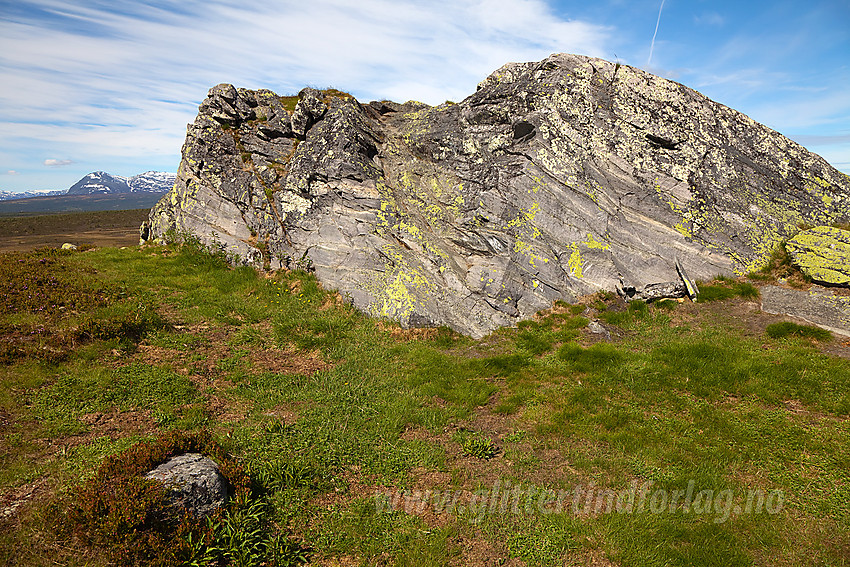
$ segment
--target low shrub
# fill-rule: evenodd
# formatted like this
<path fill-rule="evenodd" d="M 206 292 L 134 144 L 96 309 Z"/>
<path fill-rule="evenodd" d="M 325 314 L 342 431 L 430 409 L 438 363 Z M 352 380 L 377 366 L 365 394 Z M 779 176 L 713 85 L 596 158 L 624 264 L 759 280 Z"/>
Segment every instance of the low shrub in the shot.
<path fill-rule="evenodd" d="M 142 442 L 121 453 L 107 458 L 92 479 L 85 483 L 70 501 L 57 503 L 53 509 L 54 521 L 59 532 L 78 537 L 86 544 L 105 550 L 116 564 L 126 565 L 144 562 L 156 565 L 182 565 L 200 540 L 212 544 L 215 533 L 214 527 L 226 513 L 249 501 L 250 493 L 250 479 L 241 466 L 216 443 L 207 431 L 193 434 L 170 432 L 153 441 Z M 230 508 L 217 511 L 208 523 L 198 522 L 186 512 L 181 515 L 169 507 L 166 490 L 161 483 L 143 478 L 144 474 L 172 457 L 189 452 L 201 453 L 215 460 L 228 483 L 231 500 Z"/>
<path fill-rule="evenodd" d="M 87 315 L 75 331 L 75 338 L 82 340 L 108 340 L 112 339 L 127 340 L 138 342 L 152 332 L 164 329 L 167 325 L 166 321 L 162 318 L 153 306 L 143 301 L 135 302 L 124 300 L 112 306 L 94 311 Z"/>
<path fill-rule="evenodd" d="M 166 327 L 166 323 L 148 299 L 130 296 L 124 287 L 104 281 L 97 276 L 97 271 L 78 259 L 72 251 L 43 248 L 30 252 L 0 253 L 0 270 L 5 275 L 0 291 L 0 364 L 11 364 L 20 359 L 33 358 L 55 363 L 66 360 L 78 345 L 96 341 L 117 339 L 123 343 L 139 341 L 152 331 Z"/>
<path fill-rule="evenodd" d="M 31 313 L 46 316 L 56 316 L 71 312 L 89 309 L 114 300 L 117 290 L 104 285 L 91 277 L 92 273 L 84 268 L 66 261 L 71 252 L 47 248 L 42 248 L 32 252 L 22 253 L 17 252 L 0 254 L 0 268 L 3 272 L 4 281 L 0 289 L 0 312 L 7 314 L 20 313 Z"/>

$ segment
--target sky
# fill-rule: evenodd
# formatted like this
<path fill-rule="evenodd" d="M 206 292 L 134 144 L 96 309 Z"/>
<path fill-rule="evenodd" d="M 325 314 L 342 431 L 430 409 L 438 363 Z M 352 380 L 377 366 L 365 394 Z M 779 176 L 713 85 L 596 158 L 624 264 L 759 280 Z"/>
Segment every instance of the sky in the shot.
<path fill-rule="evenodd" d="M 773 128 L 819 154 L 837 168 L 850 174 L 850 0 L 592 0 L 237 0 L 0 0 L 0 190 L 13 191 L 66 189 L 89 172 L 101 170 L 126 177 L 151 170 L 176 172 L 187 126 L 211 87 L 222 82 L 253 89 L 268 88 L 280 94 L 295 94 L 305 86 L 338 88 L 352 93 L 360 100 L 417 100 L 432 104 L 461 100 L 475 91 L 477 83 L 508 61 L 538 61 L 557 51 L 594 56 L 639 67 L 682 83 Z"/>

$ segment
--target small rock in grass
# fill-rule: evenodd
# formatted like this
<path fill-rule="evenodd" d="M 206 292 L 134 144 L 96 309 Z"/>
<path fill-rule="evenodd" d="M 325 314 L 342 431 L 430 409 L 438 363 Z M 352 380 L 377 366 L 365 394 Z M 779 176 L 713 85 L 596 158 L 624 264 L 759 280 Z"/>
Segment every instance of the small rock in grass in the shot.
<path fill-rule="evenodd" d="M 174 457 L 146 474 L 145 478 L 158 480 L 171 489 L 170 496 L 170 502 L 172 506 L 185 508 L 196 517 L 205 517 L 226 503 L 228 495 L 226 481 L 219 471 L 217 464 L 209 458 L 197 453 L 188 453 Z"/>
<path fill-rule="evenodd" d="M 596 320 L 593 320 L 588 323 L 587 328 L 591 333 L 601 335 L 607 340 L 610 339 L 610 332 L 600 323 Z"/>

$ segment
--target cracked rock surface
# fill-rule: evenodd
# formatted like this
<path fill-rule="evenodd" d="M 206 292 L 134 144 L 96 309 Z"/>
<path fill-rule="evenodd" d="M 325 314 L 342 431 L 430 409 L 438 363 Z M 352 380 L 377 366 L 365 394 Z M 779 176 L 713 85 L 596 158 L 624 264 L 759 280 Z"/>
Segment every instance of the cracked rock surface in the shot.
<path fill-rule="evenodd" d="M 850 221 L 850 179 L 807 150 L 769 128 L 682 85 L 625 65 L 562 53 L 535 63 L 511 63 L 494 72 L 463 102 L 432 107 L 419 103 L 374 102 L 363 105 L 344 93 L 306 89 L 295 98 L 221 85 L 213 88 L 188 132 L 175 188 L 150 212 L 153 237 L 172 231 L 192 233 L 209 245 L 224 247 L 237 261 L 260 266 L 310 266 L 324 286 L 347 294 L 361 311 L 398 320 L 405 326 L 446 325 L 475 338 L 529 316 L 560 298 L 568 301 L 595 290 L 677 281 L 676 258 L 694 279 L 750 271 L 764 264 L 777 243 L 798 233 L 800 224 L 815 226 Z"/>

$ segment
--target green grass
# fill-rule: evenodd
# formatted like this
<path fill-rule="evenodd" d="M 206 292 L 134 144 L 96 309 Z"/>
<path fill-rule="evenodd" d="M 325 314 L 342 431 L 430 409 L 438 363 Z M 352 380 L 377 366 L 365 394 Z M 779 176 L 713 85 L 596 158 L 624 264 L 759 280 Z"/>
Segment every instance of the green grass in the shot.
<path fill-rule="evenodd" d="M 801 325 L 791 322 L 780 322 L 768 325 L 766 329 L 766 333 L 769 337 L 774 338 L 799 337 L 808 338 L 820 341 L 830 341 L 833 335 L 827 330 L 817 327 L 806 325 Z"/>
<path fill-rule="evenodd" d="M 68 500 L 102 463 L 143 440 L 204 430 L 245 469 L 251 480 L 251 493 L 211 524 L 203 542 L 182 540 L 196 564 L 256 564 L 260 557 L 277 557 L 278 564 L 300 564 L 307 556 L 318 562 L 409 565 L 492 564 L 517 559 L 531 565 L 583 564 L 603 556 L 620 565 L 840 565 L 850 548 L 850 363 L 818 350 L 828 337 L 816 329 L 778 323 L 758 337 L 715 315 L 678 316 L 676 302 L 626 303 L 602 293 L 584 305 L 563 305 L 476 342 L 444 329 L 411 334 L 358 313 L 303 272 L 281 272 L 269 277 L 246 268 L 230 269 L 223 253 L 205 253 L 190 243 L 184 246 L 0 256 L 0 265 L 13 282 L 50 282 L 39 296 L 9 289 L 0 323 L 5 341 L 13 346 L 0 365 L 0 491 L 11 493 L 40 482 L 44 496 L 20 507 L 20 527 L 0 533 L 0 562 L 35 565 L 54 560 L 73 565 L 107 565 L 111 556 L 45 524 L 45 506 Z M 618 512 L 539 511 L 535 498 L 543 491 L 596 490 L 623 491 L 646 482 L 670 495 L 692 483 L 700 491 L 727 494 L 741 505 L 751 490 L 784 492 L 784 505 L 778 513 L 725 513 L 723 500 L 707 511 Z M 375 494 L 405 489 L 459 496 L 460 508 L 416 514 L 377 507 Z M 491 490 L 495 484 L 519 488 L 517 508 L 474 508 L 471 496 Z M 756 297 L 746 282 L 719 280 L 703 287 L 701 301 Z M 611 327 L 613 339 L 600 342 L 583 329 L 593 317 Z"/>
<path fill-rule="evenodd" d="M 326 529 L 316 534 L 317 546 L 340 555 L 356 555 L 363 558 L 363 564 L 374 564 L 387 554 L 393 557 L 396 564 L 413 567 L 446 565 L 450 559 L 460 554 L 452 537 L 455 531 L 452 527 L 430 529 L 418 518 L 401 512 L 378 513 L 372 499 L 361 499 L 344 508 L 336 508 L 330 511 L 326 520 Z"/>
<path fill-rule="evenodd" d="M 728 278 L 717 277 L 714 284 L 698 284 L 699 292 L 698 301 L 705 302 L 726 300 L 736 297 L 740 297 L 746 299 L 758 299 L 760 295 L 757 287 L 748 282 L 732 280 Z"/>

